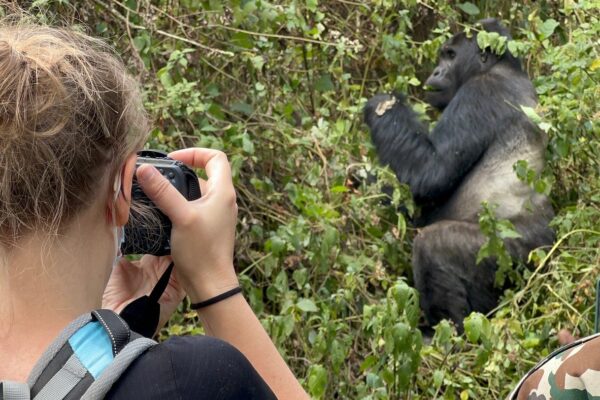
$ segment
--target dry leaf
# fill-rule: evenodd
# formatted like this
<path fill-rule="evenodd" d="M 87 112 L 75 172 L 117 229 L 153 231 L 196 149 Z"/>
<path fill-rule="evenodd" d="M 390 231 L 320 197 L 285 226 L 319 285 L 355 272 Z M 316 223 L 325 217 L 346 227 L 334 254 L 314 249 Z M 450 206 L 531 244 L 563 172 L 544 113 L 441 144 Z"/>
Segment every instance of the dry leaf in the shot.
<path fill-rule="evenodd" d="M 393 107 L 396 102 L 396 99 L 397 98 L 393 97 L 389 100 L 383 101 L 378 104 L 376 108 L 375 113 L 379 116 L 381 116 L 386 112 Z"/>

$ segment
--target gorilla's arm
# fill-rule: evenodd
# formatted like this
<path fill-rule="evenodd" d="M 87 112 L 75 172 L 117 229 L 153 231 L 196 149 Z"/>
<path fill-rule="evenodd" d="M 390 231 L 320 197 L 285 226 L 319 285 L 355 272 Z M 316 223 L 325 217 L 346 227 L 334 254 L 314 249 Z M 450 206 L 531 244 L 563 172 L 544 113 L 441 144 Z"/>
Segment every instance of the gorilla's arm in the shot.
<path fill-rule="evenodd" d="M 403 96 L 395 94 L 396 103 L 389 102 L 394 98 L 390 95 L 377 95 L 368 102 L 364 111 L 365 122 L 369 126 L 374 144 L 381 162 L 391 167 L 400 181 L 409 185 L 416 201 L 421 204 L 435 202 L 441 199 L 455 188 L 487 149 L 499 127 L 494 125 L 503 119 L 498 117 L 498 112 L 505 112 L 506 107 L 495 101 L 490 101 L 489 93 L 485 99 L 478 89 L 472 85 L 465 85 L 457 94 L 445 110 L 433 131 L 429 134 L 428 129 L 420 122 L 412 109 L 406 104 Z"/>

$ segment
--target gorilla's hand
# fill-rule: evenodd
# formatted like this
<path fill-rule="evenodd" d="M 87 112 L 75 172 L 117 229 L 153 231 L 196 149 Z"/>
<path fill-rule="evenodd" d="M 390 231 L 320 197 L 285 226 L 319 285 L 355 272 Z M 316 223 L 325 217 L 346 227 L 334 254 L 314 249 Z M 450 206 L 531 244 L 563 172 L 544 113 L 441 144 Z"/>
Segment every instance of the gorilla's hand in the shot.
<path fill-rule="evenodd" d="M 381 117 L 392 109 L 404 106 L 405 104 L 405 95 L 396 92 L 392 94 L 377 94 L 368 101 L 364 109 L 364 117 L 365 121 L 370 127 L 374 123 L 373 118 Z"/>

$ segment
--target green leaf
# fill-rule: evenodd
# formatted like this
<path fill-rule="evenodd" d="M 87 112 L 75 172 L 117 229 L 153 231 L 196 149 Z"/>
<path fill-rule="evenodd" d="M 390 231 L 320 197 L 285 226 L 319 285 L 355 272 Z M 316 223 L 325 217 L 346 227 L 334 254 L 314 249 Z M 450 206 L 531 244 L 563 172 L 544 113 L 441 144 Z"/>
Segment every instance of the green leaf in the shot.
<path fill-rule="evenodd" d="M 96 24 L 96 33 L 101 34 L 107 31 L 108 29 L 108 28 L 107 24 L 103 22 L 98 22 L 100 23 Z"/>
<path fill-rule="evenodd" d="M 556 28 L 560 25 L 556 20 L 552 19 L 548 19 L 539 27 L 540 39 L 542 40 L 547 38 L 551 36 Z"/>
<path fill-rule="evenodd" d="M 479 48 L 483 50 L 487 50 L 491 51 L 496 54 L 501 55 L 506 51 L 507 45 L 507 38 L 504 36 L 502 36 L 496 32 L 488 32 L 482 31 L 477 34 L 477 43 Z"/>
<path fill-rule="evenodd" d="M 309 392 L 313 398 L 321 398 L 324 394 L 326 390 L 328 380 L 328 376 L 327 371 L 324 367 L 318 364 L 315 364 L 310 367 L 308 374 L 308 380 L 307 378 Z"/>
<path fill-rule="evenodd" d="M 380 374 L 385 382 L 389 385 L 390 385 L 394 382 L 396 375 L 393 371 L 388 368 L 385 368 Z"/>
<path fill-rule="evenodd" d="M 434 387 L 440 387 L 443 382 L 444 374 L 444 372 L 440 370 L 435 370 L 433 374 L 433 379 Z"/>
<path fill-rule="evenodd" d="M 133 39 L 133 43 L 136 49 L 141 53 L 147 48 L 150 47 L 150 40 L 149 35 L 145 32 L 142 33 L 134 38 Z"/>
<path fill-rule="evenodd" d="M 531 349 L 537 347 L 540 343 L 541 341 L 539 337 L 534 334 L 530 333 L 523 342 L 522 344 L 525 349 Z"/>
<path fill-rule="evenodd" d="M 173 81 L 169 72 L 169 70 L 167 67 L 163 67 L 157 72 L 157 76 L 159 79 L 162 85 L 166 88 L 173 86 Z"/>
<path fill-rule="evenodd" d="M 254 143 L 250 137 L 246 132 L 242 137 L 242 147 L 245 153 L 252 155 L 255 151 Z"/>
<path fill-rule="evenodd" d="M 544 122 L 542 122 L 538 124 L 538 127 L 546 133 L 548 133 L 552 126 L 550 123 Z"/>
<path fill-rule="evenodd" d="M 411 350 L 409 340 L 411 334 L 411 330 L 409 325 L 403 322 L 399 322 L 394 325 L 392 332 L 394 343 L 394 350 L 395 354 L 402 352 L 409 353 Z"/>
<path fill-rule="evenodd" d="M 501 230 L 499 236 L 503 239 L 514 239 L 523 237 L 516 231 L 514 230 Z"/>
<path fill-rule="evenodd" d="M 332 81 L 331 76 L 330 74 L 323 74 L 315 83 L 315 89 L 320 92 L 334 91 L 335 87 Z"/>
<path fill-rule="evenodd" d="M 449 344 L 452 336 L 452 328 L 447 320 L 442 320 L 435 328 L 435 333 L 434 338 L 435 342 L 439 345 L 444 345 Z"/>
<path fill-rule="evenodd" d="M 464 320 L 464 328 L 467 339 L 472 343 L 477 343 L 477 342 L 481 336 L 483 328 L 483 316 L 478 313 L 473 313 Z"/>
<path fill-rule="evenodd" d="M 47 5 L 50 1 L 51 0 L 36 0 L 31 3 L 30 8 L 42 7 Z"/>
<path fill-rule="evenodd" d="M 254 46 L 254 42 L 252 36 L 243 32 L 237 32 L 232 36 L 231 41 L 231 43 L 237 46 L 241 47 L 245 49 L 252 49 Z"/>
<path fill-rule="evenodd" d="M 422 83 L 421 82 L 418 78 L 414 77 L 408 81 L 408 83 L 409 85 L 414 86 L 418 86 Z"/>
<path fill-rule="evenodd" d="M 292 277 L 296 284 L 299 289 L 301 289 L 307 281 L 308 276 L 308 272 L 306 268 L 299 268 L 301 269 L 297 269 L 293 272 Z"/>
<path fill-rule="evenodd" d="M 480 11 L 478 7 L 474 4 L 470 2 L 467 2 L 463 3 L 457 4 L 457 7 L 461 9 L 464 12 L 470 15 L 474 16 L 480 14 Z"/>
<path fill-rule="evenodd" d="M 311 11 L 316 11 L 318 6 L 318 0 L 307 0 L 306 3 L 306 7 Z"/>
<path fill-rule="evenodd" d="M 331 193 L 344 193 L 349 192 L 349 188 L 345 186 L 341 185 L 338 185 L 331 188 Z"/>
<path fill-rule="evenodd" d="M 263 67 L 265 63 L 265 61 L 262 55 L 258 55 L 250 58 L 251 61 L 254 68 L 260 71 Z"/>
<path fill-rule="evenodd" d="M 522 110 L 529 119 L 537 125 L 538 124 L 542 122 L 542 118 L 537 114 L 534 108 L 522 105 L 520 105 L 521 110 Z"/>
<path fill-rule="evenodd" d="M 548 185 L 546 181 L 541 179 L 535 182 L 534 187 L 537 193 L 544 194 L 546 194 L 548 190 Z"/>
<path fill-rule="evenodd" d="M 304 298 L 301 298 L 296 304 L 297 307 L 301 310 L 305 312 L 317 312 L 318 308 L 312 300 Z"/>
<path fill-rule="evenodd" d="M 380 359 L 380 358 L 374 355 L 370 355 L 361 363 L 360 367 L 360 371 L 363 372 L 369 369 L 375 365 Z"/>
<path fill-rule="evenodd" d="M 286 242 L 281 238 L 277 236 L 272 236 L 266 243 L 265 245 L 266 249 L 271 251 L 275 256 L 279 255 L 285 250 L 286 246 Z"/>
<path fill-rule="evenodd" d="M 563 158 L 567 157 L 570 151 L 570 143 L 566 140 L 562 139 L 558 139 L 555 144 L 556 151 L 559 156 Z"/>
<path fill-rule="evenodd" d="M 396 285 L 392 287 L 388 293 L 388 298 L 392 299 L 393 298 L 400 309 L 404 309 L 410 295 L 413 289 L 408 286 L 405 282 L 401 281 L 396 284 Z"/>
<path fill-rule="evenodd" d="M 249 116 L 253 114 L 254 110 L 252 106 L 250 104 L 243 102 L 235 102 L 230 105 L 230 107 L 231 111 L 238 112 L 245 114 Z"/>

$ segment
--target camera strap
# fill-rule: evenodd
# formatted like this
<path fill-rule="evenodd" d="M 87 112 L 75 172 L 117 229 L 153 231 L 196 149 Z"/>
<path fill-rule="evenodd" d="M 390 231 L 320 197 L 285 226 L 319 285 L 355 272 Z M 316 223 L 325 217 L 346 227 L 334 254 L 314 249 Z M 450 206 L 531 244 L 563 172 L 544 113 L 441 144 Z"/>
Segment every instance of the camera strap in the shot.
<path fill-rule="evenodd" d="M 158 326 L 160 314 L 160 308 L 159 299 L 167 288 L 174 265 L 172 261 L 159 280 L 150 294 L 140 297 L 129 304 L 121 311 L 120 315 L 128 324 L 132 330 L 147 338 L 152 338 L 154 335 Z"/>

